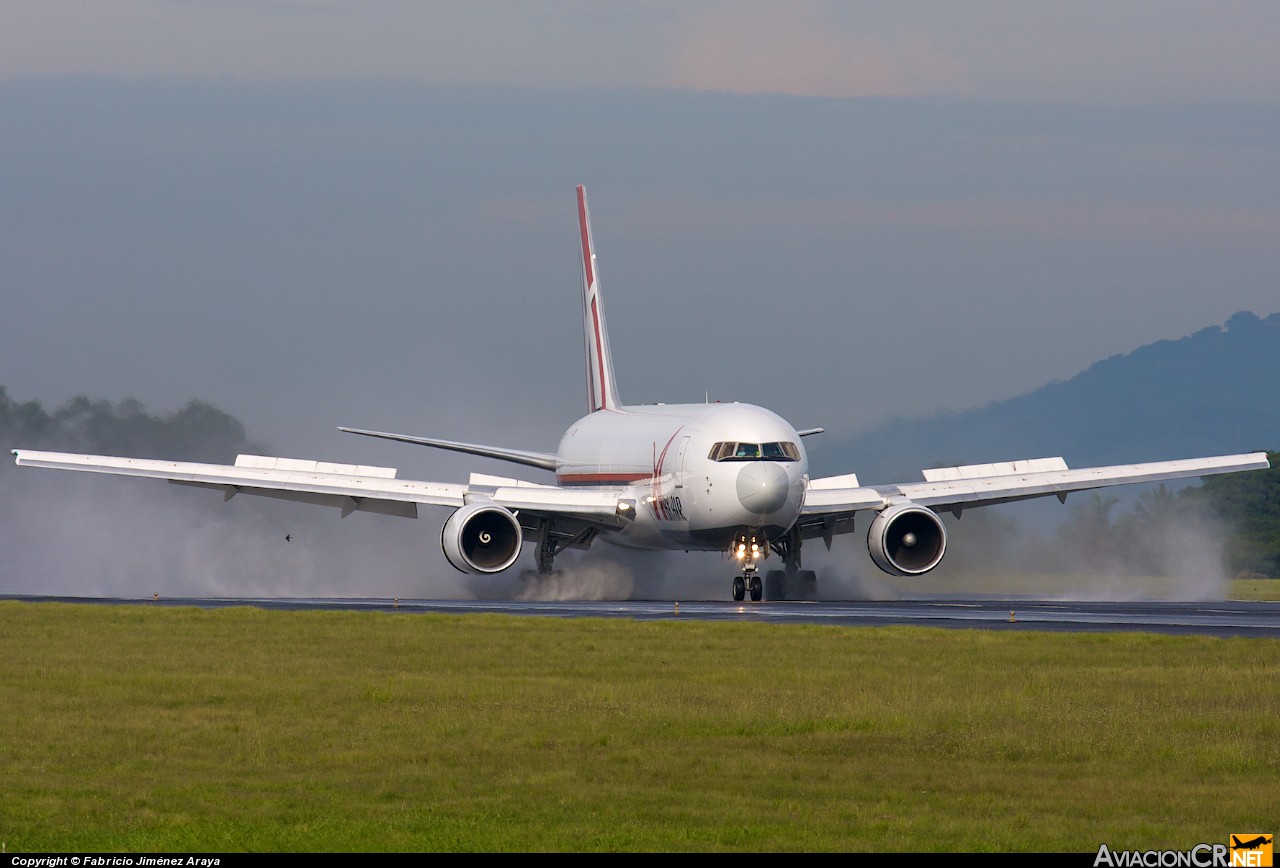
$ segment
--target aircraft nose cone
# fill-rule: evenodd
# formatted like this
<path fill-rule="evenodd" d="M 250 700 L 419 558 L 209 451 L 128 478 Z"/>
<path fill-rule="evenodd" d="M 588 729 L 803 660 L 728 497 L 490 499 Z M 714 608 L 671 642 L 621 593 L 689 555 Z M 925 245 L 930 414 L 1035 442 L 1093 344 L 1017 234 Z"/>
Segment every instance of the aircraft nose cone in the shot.
<path fill-rule="evenodd" d="M 768 462 L 753 462 L 744 465 L 738 475 L 736 485 L 737 495 L 741 504 L 752 513 L 763 514 L 775 512 L 786 502 L 790 481 L 785 470 L 776 463 Z"/>

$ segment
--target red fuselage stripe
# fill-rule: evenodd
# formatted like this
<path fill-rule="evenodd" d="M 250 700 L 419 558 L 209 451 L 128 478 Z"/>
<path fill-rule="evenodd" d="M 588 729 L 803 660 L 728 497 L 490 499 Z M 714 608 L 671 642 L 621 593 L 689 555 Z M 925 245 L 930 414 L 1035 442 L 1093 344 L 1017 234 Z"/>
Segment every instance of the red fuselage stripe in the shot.
<path fill-rule="evenodd" d="M 669 438 L 655 463 L 653 475 L 652 489 L 654 498 L 653 505 L 655 517 L 669 519 L 665 503 L 661 495 L 661 482 L 663 467 L 670 446 L 683 428 L 681 425 Z"/>
<path fill-rule="evenodd" d="M 557 475 L 557 481 L 563 484 L 608 484 L 633 482 L 639 480 L 649 479 L 651 474 L 644 472 L 637 473 L 574 473 Z"/>

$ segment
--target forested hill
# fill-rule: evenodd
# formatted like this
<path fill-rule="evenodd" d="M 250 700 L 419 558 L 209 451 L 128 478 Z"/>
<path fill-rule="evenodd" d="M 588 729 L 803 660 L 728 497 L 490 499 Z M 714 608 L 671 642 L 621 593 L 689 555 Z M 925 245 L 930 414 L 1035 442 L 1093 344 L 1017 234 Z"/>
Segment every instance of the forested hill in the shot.
<path fill-rule="evenodd" d="M 1070 380 L 1054 382 L 1026 394 L 966 411 L 890 422 L 841 441 L 824 434 L 808 440 L 815 476 L 855 471 L 868 483 L 918 478 L 923 467 L 1061 455 L 1073 466 L 1157 460 L 1280 448 L 1280 312 L 1263 318 L 1241 311 L 1223 325 L 1205 328 L 1181 339 L 1160 341 L 1098 362 Z M 37 400 L 17 404 L 0 385 L 0 442 L 6 451 L 16 447 L 144 456 L 223 463 L 239 452 L 263 450 L 249 441 L 242 423 L 217 408 L 196 400 L 168 416 L 151 415 L 135 400 L 112 403 L 80 396 L 49 412 Z"/>
<path fill-rule="evenodd" d="M 1160 341 L 1098 362 L 1068 381 L 1056 381 L 1027 394 L 966 411 L 887 423 L 841 441 L 809 442 L 814 476 L 856 471 L 865 483 L 918 479 L 921 468 L 1060 455 L 1072 466 L 1160 460 L 1280 448 L 1280 312 L 1264 317 L 1240 311 L 1221 326 L 1210 326 L 1181 339 Z"/>

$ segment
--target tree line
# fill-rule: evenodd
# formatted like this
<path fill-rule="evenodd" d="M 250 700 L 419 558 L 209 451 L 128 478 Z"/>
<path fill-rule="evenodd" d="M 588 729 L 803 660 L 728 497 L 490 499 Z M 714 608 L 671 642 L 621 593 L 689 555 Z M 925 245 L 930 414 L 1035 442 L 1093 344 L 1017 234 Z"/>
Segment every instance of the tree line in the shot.
<path fill-rule="evenodd" d="M 0 386 L 0 434 L 5 451 L 15 448 L 96 453 L 220 463 L 226 463 L 239 453 L 262 451 L 263 447 L 249 439 L 245 426 L 233 416 L 208 403 L 193 399 L 175 413 L 151 414 L 139 400 L 130 397 L 116 403 L 78 395 L 50 412 L 37 400 L 20 403 L 11 400 L 4 386 Z"/>
<path fill-rule="evenodd" d="M 965 515 L 965 533 L 953 536 L 958 548 L 985 549 L 1017 563 L 1019 547 L 1025 563 L 1051 569 L 1162 575 L 1170 571 L 1170 561 L 1200 542 L 1218 548 L 1227 576 L 1280 578 L 1280 451 L 1269 451 L 1270 469 L 1205 477 L 1197 484 L 1173 487 L 1163 484 L 1145 489 L 1125 512 L 1122 494 L 1099 492 L 1073 495 L 1066 516 L 1049 537 L 1027 542 L 1028 536 L 1015 522 L 982 509 Z M 241 452 L 266 453 L 266 447 L 250 440 L 244 425 L 231 414 L 195 399 L 174 413 L 149 413 L 140 401 L 130 398 L 115 403 L 79 395 L 50 412 L 39 401 L 14 402 L 0 385 L 0 440 L 6 450 L 17 447 L 225 463 Z M 965 557 L 959 550 L 952 561 Z"/>
<path fill-rule="evenodd" d="M 1280 451 L 1267 451 L 1270 469 L 1206 477 L 1200 486 L 1189 488 L 1179 494 L 1179 500 L 1185 500 L 1191 508 L 1204 508 L 1216 521 L 1221 522 L 1225 532 L 1225 558 L 1231 575 L 1249 575 L 1280 578 Z"/>

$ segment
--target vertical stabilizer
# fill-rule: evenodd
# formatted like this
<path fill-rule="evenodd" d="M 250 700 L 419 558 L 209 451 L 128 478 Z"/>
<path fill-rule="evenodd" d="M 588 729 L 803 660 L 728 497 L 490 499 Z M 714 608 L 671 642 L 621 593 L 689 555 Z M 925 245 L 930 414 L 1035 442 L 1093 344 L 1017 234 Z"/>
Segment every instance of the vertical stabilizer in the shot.
<path fill-rule="evenodd" d="M 599 277 L 594 247 L 592 239 L 585 190 L 582 185 L 577 185 L 577 191 L 583 277 L 583 309 L 588 399 L 590 413 L 602 409 L 613 409 L 620 406 L 610 351 L 604 312 L 599 291 Z"/>

